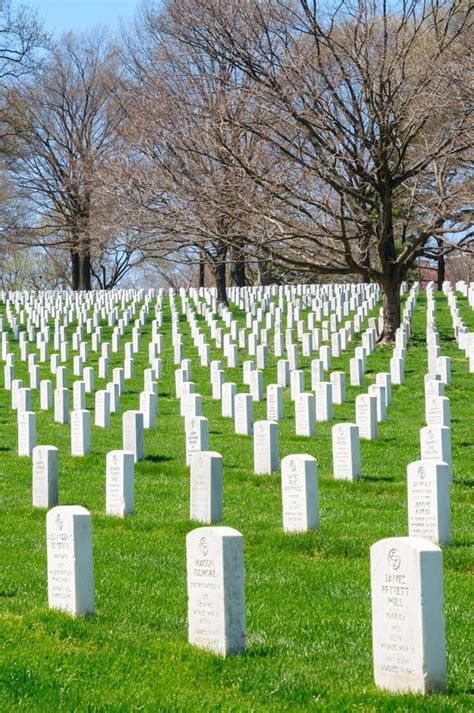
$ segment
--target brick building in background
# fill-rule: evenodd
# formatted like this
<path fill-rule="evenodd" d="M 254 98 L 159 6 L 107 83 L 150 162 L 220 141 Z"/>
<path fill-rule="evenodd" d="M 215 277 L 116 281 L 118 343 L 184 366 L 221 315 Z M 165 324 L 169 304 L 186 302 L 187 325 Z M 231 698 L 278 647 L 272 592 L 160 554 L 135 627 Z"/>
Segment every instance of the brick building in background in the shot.
<path fill-rule="evenodd" d="M 474 282 L 474 245 L 470 245 L 466 252 L 456 251 L 445 257 L 445 280 L 449 281 L 454 283 L 461 280 L 468 282 Z M 438 275 L 438 267 L 436 261 L 425 259 L 420 259 L 413 271 L 413 277 L 420 281 L 423 290 L 430 281 L 436 282 Z"/>

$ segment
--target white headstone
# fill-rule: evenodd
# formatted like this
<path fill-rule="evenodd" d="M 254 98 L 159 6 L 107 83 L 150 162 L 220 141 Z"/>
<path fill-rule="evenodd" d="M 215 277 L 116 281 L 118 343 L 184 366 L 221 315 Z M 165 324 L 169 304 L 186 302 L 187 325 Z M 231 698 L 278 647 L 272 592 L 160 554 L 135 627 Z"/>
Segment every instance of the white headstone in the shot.
<path fill-rule="evenodd" d="M 155 428 L 156 424 L 157 398 L 156 394 L 152 391 L 142 391 L 139 398 L 140 410 L 143 415 L 144 429 L 151 429 Z"/>
<path fill-rule="evenodd" d="M 317 462 L 312 456 L 304 454 L 296 454 L 284 457 L 281 462 L 283 525 L 284 530 L 288 532 L 301 532 L 319 528 L 319 508 Z"/>
<path fill-rule="evenodd" d="M 295 370 L 290 372 L 290 397 L 292 401 L 295 401 L 299 394 L 304 392 L 304 370 Z"/>
<path fill-rule="evenodd" d="M 186 418 L 193 417 L 197 417 L 202 415 L 202 395 L 194 393 L 190 393 L 181 397 L 180 411 L 181 415 Z"/>
<path fill-rule="evenodd" d="M 48 511 L 46 519 L 47 537 L 48 601 L 50 608 L 63 610 L 75 615 L 83 615 L 92 614 L 94 610 L 94 584 L 93 571 L 91 514 L 82 506 L 57 506 Z"/>
<path fill-rule="evenodd" d="M 109 365 L 109 361 L 108 357 L 104 356 L 101 356 L 98 361 L 99 374 L 99 378 L 102 379 L 106 379 L 108 375 Z"/>
<path fill-rule="evenodd" d="M 269 474 L 279 469 L 278 423 L 271 421 L 262 420 L 254 423 L 254 474 Z"/>
<path fill-rule="evenodd" d="M 85 381 L 74 381 L 73 384 L 73 410 L 86 409 L 85 385 Z"/>
<path fill-rule="evenodd" d="M 23 411 L 31 411 L 31 390 L 28 388 L 23 387 L 23 388 L 18 389 L 17 396 L 16 409 L 17 407 L 18 412 Z"/>
<path fill-rule="evenodd" d="M 437 358 L 436 365 L 436 373 L 440 375 L 442 384 L 449 385 L 451 382 L 451 361 L 449 357 L 443 357 L 441 356 Z"/>
<path fill-rule="evenodd" d="M 69 423 L 69 391 L 65 388 L 56 388 L 54 392 L 54 418 L 55 422 L 65 424 Z"/>
<path fill-rule="evenodd" d="M 256 351 L 257 365 L 257 369 L 262 370 L 266 368 L 267 364 L 267 360 L 268 350 L 267 346 L 262 344 L 257 347 Z"/>
<path fill-rule="evenodd" d="M 128 380 L 133 378 L 134 377 L 134 373 L 135 361 L 133 357 L 129 357 L 124 359 L 124 378 Z"/>
<path fill-rule="evenodd" d="M 349 367 L 350 369 L 350 384 L 353 386 L 363 386 L 364 375 L 363 360 L 357 357 L 354 357 L 350 359 Z"/>
<path fill-rule="evenodd" d="M 190 519 L 206 523 L 219 522 L 222 518 L 222 494 L 223 472 L 223 459 L 220 454 L 210 451 L 200 451 L 192 453 L 190 461 Z"/>
<path fill-rule="evenodd" d="M 17 419 L 18 429 L 18 456 L 31 456 L 36 443 L 36 413 L 29 411 L 19 411 Z"/>
<path fill-rule="evenodd" d="M 236 395 L 234 402 L 235 414 L 235 433 L 243 435 L 253 435 L 253 400 L 251 394 L 241 393 Z"/>
<path fill-rule="evenodd" d="M 425 693 L 446 689 L 446 665 L 443 599 L 442 553 L 439 547 L 425 539 L 414 537 L 393 537 L 376 542 L 371 548 L 372 631 L 375 682 L 378 687 L 393 692 Z"/>
<path fill-rule="evenodd" d="M 451 435 L 451 431 L 449 428 L 437 426 L 426 426 L 420 430 L 420 452 L 422 460 L 432 460 L 444 462 L 449 466 L 450 481 L 452 477 Z"/>
<path fill-rule="evenodd" d="M 311 390 L 314 391 L 315 389 L 315 385 L 319 382 L 324 381 L 324 372 L 323 363 L 321 359 L 315 359 L 311 361 Z"/>
<path fill-rule="evenodd" d="M 133 453 L 135 463 L 143 459 L 144 457 L 144 435 L 143 414 L 139 411 L 130 410 L 125 412 L 122 417 L 123 435 L 123 450 Z"/>
<path fill-rule="evenodd" d="M 431 460 L 420 460 L 409 464 L 407 468 L 408 514 L 408 531 L 410 536 L 423 537 L 437 544 L 448 544 L 450 540 L 450 474 L 448 465 L 439 461 Z"/>
<path fill-rule="evenodd" d="M 287 346 L 287 352 L 290 371 L 298 370 L 299 363 L 297 346 L 292 344 Z"/>
<path fill-rule="evenodd" d="M 188 602 L 188 628 L 189 642 L 194 645 L 220 655 L 224 656 L 245 652 L 246 642 L 245 603 L 243 557 L 243 537 L 237 530 L 227 527 L 207 527 L 195 529 L 188 534 L 186 539 Z"/>
<path fill-rule="evenodd" d="M 255 369 L 255 365 L 253 360 L 246 360 L 243 364 L 243 383 L 246 385 L 250 385 L 250 378 L 251 374 Z"/>
<path fill-rule="evenodd" d="M 380 385 L 385 387 L 385 399 L 386 403 L 385 404 L 387 408 L 390 404 L 392 399 L 391 384 L 391 377 L 389 373 L 385 372 L 381 372 L 376 374 L 376 384 Z"/>
<path fill-rule="evenodd" d="M 23 381 L 19 379 L 13 379 L 11 386 L 11 405 L 12 409 L 18 409 L 18 398 L 20 390 L 23 388 Z"/>
<path fill-rule="evenodd" d="M 333 415 L 332 410 L 332 386 L 330 382 L 320 382 L 316 384 L 315 395 L 316 421 L 325 421 L 332 420 Z"/>
<path fill-rule="evenodd" d="M 277 380 L 278 384 L 284 388 L 288 387 L 290 383 L 290 366 L 288 360 L 279 360 L 277 363 Z"/>
<path fill-rule="evenodd" d="M 124 369 L 120 367 L 118 367 L 113 369 L 113 373 L 112 376 L 113 382 L 117 383 L 119 386 L 120 391 L 120 395 L 123 393 L 124 389 L 125 380 Z"/>
<path fill-rule="evenodd" d="M 386 417 L 386 400 L 385 387 L 377 384 L 371 384 L 368 389 L 369 396 L 375 396 L 376 400 L 376 406 L 377 422 L 385 421 Z"/>
<path fill-rule="evenodd" d="M 71 455 L 76 456 L 84 456 L 90 452 L 90 411 L 81 409 L 72 411 L 71 416 Z"/>
<path fill-rule="evenodd" d="M 426 375 L 425 378 L 424 388 L 425 392 L 425 401 L 435 396 L 440 397 L 444 396 L 444 384 L 440 381 L 432 377 L 432 375 Z M 430 377 L 426 380 L 426 376 Z"/>
<path fill-rule="evenodd" d="M 237 391 L 237 387 L 235 383 L 231 382 L 225 382 L 222 387 L 222 394 L 221 415 L 224 417 L 234 418 L 235 414 L 234 405 L 234 401 Z"/>
<path fill-rule="evenodd" d="M 449 398 L 435 396 L 428 398 L 425 402 L 425 412 L 426 422 L 428 426 L 440 426 L 448 428 L 451 428 L 450 409 L 450 403 Z"/>
<path fill-rule="evenodd" d="M 333 403 L 339 405 L 345 402 L 345 372 L 341 371 L 335 371 L 330 374 L 330 381 L 332 388 L 332 399 Z"/>
<path fill-rule="evenodd" d="M 331 348 L 324 345 L 320 347 L 319 356 L 323 363 L 323 367 L 326 372 L 331 368 Z"/>
<path fill-rule="evenodd" d="M 106 384 L 105 390 L 109 395 L 109 414 L 120 412 L 120 383 L 112 381 Z"/>
<path fill-rule="evenodd" d="M 121 517 L 134 513 L 134 454 L 123 450 L 115 450 L 107 453 L 106 460 L 106 514 Z"/>
<path fill-rule="evenodd" d="M 58 501 L 58 449 L 52 446 L 44 445 L 33 448 L 32 489 L 32 501 L 33 507 L 44 508 L 54 507 Z"/>
<path fill-rule="evenodd" d="M 390 372 L 392 384 L 398 385 L 402 385 L 404 382 L 404 359 L 397 357 L 393 357 L 390 361 Z"/>
<path fill-rule="evenodd" d="M 56 389 L 62 389 L 67 388 L 67 371 L 66 367 L 58 367 L 55 374 L 56 378 Z"/>
<path fill-rule="evenodd" d="M 108 390 L 104 389 L 102 390 L 98 390 L 95 395 L 95 425 L 104 428 L 110 428 L 110 394 Z"/>
<path fill-rule="evenodd" d="M 204 417 L 193 417 L 185 419 L 186 445 L 186 464 L 189 465 L 191 460 L 192 453 L 199 451 L 208 451 L 208 419 Z"/>
<path fill-rule="evenodd" d="M 85 367 L 83 370 L 83 378 L 85 385 L 86 393 L 94 393 L 94 371 L 93 367 Z"/>
<path fill-rule="evenodd" d="M 340 423 L 332 427 L 332 433 L 333 474 L 335 479 L 352 480 L 359 480 L 361 471 L 360 460 L 359 427 L 355 424 L 349 423 Z"/>
<path fill-rule="evenodd" d="M 254 401 L 261 401 L 263 398 L 263 375 L 262 371 L 258 370 L 251 371 L 249 389 L 250 387 L 250 393 Z"/>
<path fill-rule="evenodd" d="M 316 430 L 316 413 L 315 396 L 311 393 L 304 392 L 299 394 L 295 402 L 295 431 L 297 436 L 313 436 Z"/>
<path fill-rule="evenodd" d="M 371 440 L 376 438 L 377 434 L 377 398 L 368 394 L 361 394 L 356 397 L 355 403 L 356 409 L 356 423 L 359 428 L 359 436 L 362 438 Z"/>
<path fill-rule="evenodd" d="M 266 393 L 267 401 L 267 420 L 273 421 L 277 421 L 283 417 L 283 387 L 277 384 L 268 384 Z"/>

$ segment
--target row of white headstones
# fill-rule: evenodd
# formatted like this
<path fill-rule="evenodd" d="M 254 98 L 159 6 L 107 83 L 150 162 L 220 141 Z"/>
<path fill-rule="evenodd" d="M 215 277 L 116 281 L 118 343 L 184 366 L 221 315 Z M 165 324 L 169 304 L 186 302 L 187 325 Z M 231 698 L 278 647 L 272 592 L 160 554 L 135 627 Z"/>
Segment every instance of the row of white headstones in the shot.
<path fill-rule="evenodd" d="M 293 360 L 279 360 L 278 365 L 278 383 L 267 386 L 267 420 L 278 421 L 282 414 L 282 390 L 290 383 L 292 399 L 295 403 L 295 429 L 297 435 L 313 435 L 317 421 L 332 419 L 332 403 L 342 403 L 345 399 L 345 372 L 332 372 L 328 382 L 323 381 L 323 372 L 330 367 L 330 347 L 321 347 L 320 352 L 326 348 L 325 358 L 313 360 L 311 364 L 311 384 L 313 393 L 304 391 L 304 371 L 297 368 L 296 346 L 289 343 L 286 348 L 294 353 Z M 225 383 L 220 361 L 211 361 L 211 380 L 214 398 L 222 399 L 222 415 L 235 417 L 237 433 L 249 434 L 253 432 L 253 402 L 262 398 L 262 370 L 254 368 L 254 361 L 248 360 L 243 364 L 244 382 L 250 386 L 250 394 L 237 394 L 236 383 Z M 377 374 L 376 383 L 369 386 L 368 394 L 360 394 L 356 400 L 356 421 L 361 437 L 372 438 L 376 437 L 377 422 L 384 419 L 387 406 L 391 398 L 391 383 L 402 383 L 405 358 L 405 335 L 400 334 L 401 339 L 391 362 L 391 372 Z M 12 406 L 19 412 L 19 455 L 30 455 L 35 444 L 35 414 L 31 410 L 31 389 L 24 388 L 21 380 L 11 378 L 13 354 L 6 354 L 7 364 L 5 368 L 5 385 L 12 390 Z M 85 393 L 93 390 L 93 367 L 85 367 L 83 380 L 75 381 L 73 385 L 74 408 L 71 419 L 71 449 L 73 455 L 83 455 L 90 450 L 90 414 L 85 408 Z M 133 372 L 132 357 L 125 357 L 125 368 L 113 369 L 113 381 L 96 393 L 95 424 L 104 427 L 110 427 L 110 413 L 120 410 L 120 398 L 126 378 L 130 378 Z M 140 409 L 143 414 L 145 428 L 154 428 L 157 409 L 157 386 L 154 380 L 161 374 L 161 360 L 155 355 L 161 352 L 161 336 L 155 333 L 149 351 L 153 367 L 144 371 L 145 389 L 140 396 Z M 176 392 L 181 401 L 181 414 L 186 417 L 201 417 L 202 397 L 194 392 L 195 385 L 190 381 L 191 361 L 182 359 L 181 368 L 176 371 Z M 55 404 L 55 421 L 69 422 L 67 379 L 66 369 L 57 365 L 57 354 L 51 356 L 51 368 L 56 377 Z M 356 348 L 356 356 L 350 361 L 356 363 L 357 369 L 351 367 L 351 384 L 361 385 L 366 366 L 366 358 L 373 350 L 377 329 L 371 326 L 364 334 L 366 346 Z M 51 381 L 39 380 L 40 392 L 48 397 L 41 401 L 42 408 L 51 408 Z M 449 360 L 438 355 L 436 367 L 430 371 L 449 375 Z M 36 356 L 31 354 L 30 387 L 38 386 Z M 134 342 L 124 346 L 139 349 L 139 334 L 134 333 Z M 179 333 L 174 332 L 175 348 L 182 350 Z M 205 441 L 206 420 L 192 422 L 202 428 Z M 439 417 L 427 414 L 427 424 Z M 88 345 L 80 342 L 79 348 L 86 353 Z M 265 344 L 257 347 L 257 367 L 259 349 L 267 349 Z M 110 344 L 103 344 L 103 351 L 110 351 Z M 189 441 L 195 441 L 195 436 L 191 434 Z"/>
<path fill-rule="evenodd" d="M 19 455 L 30 455 L 35 445 L 36 417 L 31 410 L 31 389 L 40 387 L 41 409 L 51 409 L 51 381 L 41 379 L 36 354 L 27 355 L 27 333 L 19 332 L 21 356 L 29 361 L 30 388 L 24 388 L 22 380 L 14 379 L 14 355 L 8 352 L 7 333 L 2 334 L 2 350 L 5 361 L 5 386 L 12 391 L 12 407 L 17 409 L 19 416 Z M 88 344 L 81 341 L 81 327 L 73 336 L 73 347 L 81 352 L 79 365 L 75 364 L 74 373 L 84 378 L 73 383 L 74 409 L 71 416 L 71 450 L 73 455 L 83 455 L 90 450 L 90 415 L 85 408 L 85 393 L 94 391 L 94 372 L 92 367 L 84 367 L 83 362 L 88 353 Z M 113 369 L 113 381 L 96 393 L 95 424 L 104 427 L 110 426 L 110 412 L 118 411 L 125 380 L 133 375 L 133 358 L 128 352 L 139 351 L 140 319 L 133 330 L 133 340 L 125 345 L 126 354 L 124 368 Z M 236 432 L 251 433 L 253 426 L 251 412 L 253 400 L 261 399 L 261 388 L 251 389 L 252 400 L 249 394 L 238 395 L 237 406 L 234 410 L 235 384 L 224 383 L 220 360 L 210 363 L 213 398 L 222 398 L 223 415 L 232 415 L 236 411 Z M 155 331 L 161 326 L 162 314 L 160 307 L 153 324 L 152 341 L 148 348 L 151 367 L 144 373 L 145 389 L 140 396 L 140 409 L 143 414 L 145 428 L 154 428 L 157 409 L 157 386 L 154 380 L 161 374 L 161 361 L 158 357 L 162 346 L 161 335 Z M 177 396 L 181 398 L 181 411 L 183 416 L 200 416 L 202 401 L 200 395 L 194 393 L 194 384 L 190 383 L 191 360 L 182 359 L 180 353 L 176 359 L 181 359 L 181 368 L 176 371 Z M 55 421 L 62 423 L 69 422 L 67 379 L 66 368 L 58 365 L 59 354 L 52 354 L 51 359 L 51 370 L 56 376 L 55 403 Z M 294 353 L 291 361 L 281 360 L 277 368 L 284 386 L 290 375 L 289 365 L 297 366 L 296 345 L 288 344 L 288 349 Z M 325 386 L 329 388 L 323 411 L 319 408 L 316 414 L 318 418 L 332 418 L 332 384 L 322 383 L 320 405 Z M 366 348 L 358 347 L 362 354 L 354 360 L 365 368 L 366 353 L 373 351 L 375 329 L 371 328 L 363 337 L 369 337 Z M 60 341 L 65 338 L 64 327 L 56 324 L 55 341 L 64 360 L 69 353 L 69 343 Z M 312 361 L 312 387 L 317 391 L 323 372 L 323 359 Z M 344 372 L 335 372 L 331 376 L 339 377 L 334 389 L 336 402 L 342 402 L 345 397 Z M 301 392 L 304 381 L 304 372 L 293 368 L 291 372 L 292 394 Z M 259 377 L 261 385 L 262 372 L 254 369 L 252 360 L 244 363 L 244 382 L 249 383 L 248 378 Z M 44 357 L 46 353 L 43 347 L 49 343 L 49 327 L 44 327 L 37 336 L 37 344 Z M 281 404 L 281 389 L 278 383 L 269 389 L 269 404 Z M 110 344 L 103 344 L 99 365 L 99 379 L 108 376 L 102 368 L 102 360 L 109 360 Z M 297 425 L 297 434 L 309 430 L 309 436 L 314 428 L 310 418 L 306 418 L 307 428 L 300 416 Z M 123 326 L 120 322 L 112 337 L 113 350 L 117 350 L 119 344 L 117 340 L 123 332 Z M 173 332 L 174 351 L 182 352 L 181 336 L 177 330 Z M 93 349 L 97 350 L 101 335 L 98 326 L 92 337 Z M 359 320 L 367 313 L 368 305 L 365 301 L 353 321 Z M 324 364 L 328 369 L 331 353 L 330 347 L 321 347 L 321 351 L 326 350 Z M 14 333 L 18 330 L 17 319 L 9 315 Z M 350 326 L 338 331 L 344 334 L 352 330 L 352 322 Z M 245 414 L 238 406 L 239 401 L 243 401 Z M 327 329 L 329 322 L 323 322 L 323 334 Z M 91 329 L 96 320 L 87 320 Z M 287 325 L 292 319 L 292 315 L 287 314 Z M 266 345 L 259 345 L 256 350 L 266 349 Z M 209 345 L 202 343 L 201 347 L 209 349 Z M 220 331 L 211 320 L 211 326 Z M 272 400 L 275 390 L 278 398 Z M 277 407 L 276 420 L 280 417 Z M 32 338 L 29 327 L 28 336 Z"/>
<path fill-rule="evenodd" d="M 366 438 L 375 438 L 377 420 L 383 420 L 391 397 L 391 373 L 377 374 L 383 384 L 370 386 L 368 395 L 363 394 L 356 397 L 356 424 L 337 424 L 333 430 L 334 477 L 354 480 L 360 476 L 360 459 L 359 434 Z M 236 394 L 236 384 L 222 383 L 220 391 L 223 415 L 230 416 L 235 415 L 237 432 L 249 434 L 254 433 L 254 469 L 256 473 L 269 473 L 279 468 L 277 420 L 282 416 L 282 388 L 281 384 L 269 385 L 267 391 L 267 411 L 273 412 L 273 420 L 261 421 L 254 424 L 251 412 L 254 398 L 249 394 Z M 193 451 L 206 451 L 208 447 L 208 420 L 200 415 L 202 401 L 201 396 L 190 391 L 195 385 L 189 381 L 191 373 L 191 360 L 183 360 L 176 374 L 176 392 L 181 401 L 181 411 L 186 423 L 186 452 L 188 465 Z M 332 418 L 332 383 L 316 381 L 313 385 L 317 395 L 291 389 L 291 395 L 295 403 L 296 434 L 309 436 L 314 433 L 316 420 L 328 420 Z M 142 458 L 144 448 L 143 427 L 154 427 L 157 405 L 156 382 L 146 381 L 150 374 L 145 374 L 145 390 L 140 396 L 142 412 L 127 412 L 123 418 L 123 437 L 124 449 L 131 449 L 137 461 Z M 19 404 L 20 445 L 26 442 L 26 446 L 19 451 L 28 454 L 33 450 L 33 472 L 44 473 L 43 465 L 50 457 L 51 465 L 52 496 L 41 492 L 39 485 L 34 491 L 34 505 L 47 506 L 57 504 L 54 498 L 56 493 L 54 472 L 57 468 L 53 447 L 40 447 L 32 449 L 32 429 L 24 428 L 24 413 Z M 90 438 L 89 411 L 73 411 L 71 428 L 72 454 L 82 455 L 89 450 Z M 442 453 L 442 458 L 450 463 L 449 446 L 449 434 L 431 429 L 422 435 L 422 457 L 434 457 Z M 427 399 L 426 415 L 428 426 L 449 426 L 449 400 L 436 398 Z M 449 380 L 449 361 L 441 357 L 437 360 L 442 364 L 441 375 L 445 381 Z M 436 386 L 436 394 L 444 386 L 433 383 L 429 373 L 426 385 L 427 396 Z M 398 350 L 404 367 L 406 338 L 403 334 Z M 211 362 L 211 382 L 219 368 L 220 362 Z M 290 371 L 292 385 L 298 382 L 292 377 L 305 374 L 300 370 Z M 239 408 L 239 396 L 249 406 L 248 410 Z M 123 370 L 117 369 L 119 390 L 124 387 L 120 376 Z M 113 512 L 113 507 L 107 503 L 107 512 Z M 244 363 L 244 381 L 246 367 L 252 361 Z M 119 452 L 114 452 L 114 459 L 120 458 Z M 104 423 L 99 408 L 99 422 Z M 83 382 L 75 382 L 74 386 L 83 386 Z M 319 409 L 314 408 L 315 402 L 319 404 Z M 334 372 L 344 377 L 344 372 Z M 191 513 L 198 515 L 195 507 Z M 440 423 L 441 416 L 446 422 Z M 346 397 L 343 392 L 341 402 Z M 29 438 L 21 438 L 26 433 Z M 234 398 L 225 398 L 230 394 Z M 322 392 L 320 386 L 326 387 Z"/>
<path fill-rule="evenodd" d="M 230 578 L 224 576 L 225 561 L 242 562 L 242 536 L 229 528 L 214 528 L 194 530 L 188 537 L 188 573 L 190 641 L 223 654 L 242 651 L 245 646 L 245 608 L 243 602 L 243 574 L 238 567 Z M 90 526 L 90 516 L 82 507 L 53 508 L 48 515 L 48 540 L 50 604 L 77 613 L 89 613 L 93 608 L 92 561 Z M 432 539 L 439 542 L 449 542 L 449 493 L 450 463 L 445 463 L 428 454 L 424 459 L 409 466 L 409 502 L 417 506 L 410 521 Z M 287 456 L 281 463 L 284 521 L 285 530 L 301 530 L 319 526 L 316 459 L 299 454 Z M 203 449 L 203 438 L 187 437 L 188 459 L 191 465 L 191 518 L 214 523 L 222 518 L 222 459 L 220 455 Z M 133 512 L 133 466 L 143 453 L 143 413 L 127 412 L 124 416 L 124 451 L 115 451 L 107 455 L 109 512 L 122 515 Z M 83 586 L 89 581 L 91 585 L 81 592 L 70 581 L 64 586 L 64 572 L 57 570 L 58 560 L 68 560 L 66 542 L 78 543 L 83 554 L 88 552 L 89 544 L 82 544 L 74 523 L 86 522 L 88 516 L 89 526 L 83 526 L 90 545 L 89 557 L 74 553 L 76 565 L 90 570 L 90 576 L 79 576 Z M 354 479 L 359 476 L 358 424 L 339 424 L 334 427 L 333 440 L 337 454 L 347 452 L 347 458 L 341 457 L 341 463 L 350 463 L 350 474 L 334 475 Z M 275 461 L 275 441 L 270 434 L 275 432 L 276 423 L 256 422 L 254 435 L 256 472 L 270 472 L 275 468 L 258 465 Z M 34 460 L 39 462 L 39 472 L 47 475 L 43 480 L 50 484 L 48 499 L 57 486 L 57 450 L 51 447 L 40 446 L 35 449 Z M 416 286 L 408 300 L 394 358 L 404 361 L 411 317 L 418 291 Z M 374 618 L 374 648 L 376 679 L 379 685 L 394 688 L 394 684 L 377 674 L 377 650 L 389 649 L 383 644 L 376 648 L 376 623 Z M 431 381 L 449 382 L 449 364 L 445 361 L 434 378 L 425 380 L 425 389 Z M 422 687 L 412 681 L 408 688 L 413 691 L 443 686 L 431 676 L 426 679 Z M 420 497 L 430 502 L 430 517 L 420 518 Z M 173 339 L 175 346 L 183 346 L 173 319 Z M 207 551 L 212 543 L 223 551 L 210 558 Z M 181 400 L 190 392 L 182 387 L 190 381 L 181 379 Z M 130 435 L 131 452 L 124 452 L 126 433 Z M 68 539 L 63 532 L 67 518 L 71 516 Z M 390 579 L 400 590 L 400 573 Z M 240 613 L 233 625 L 229 610 Z M 392 661 L 401 657 L 402 645 L 397 654 L 388 656 Z M 241 590 L 241 602 L 236 604 L 234 593 Z M 382 657 L 381 671 L 387 668 L 386 657 Z M 229 583 L 232 601 L 224 585 L 225 580 Z M 216 562 L 224 565 L 220 573 L 215 569 Z M 221 583 L 217 588 L 210 586 L 215 579 Z M 224 619 L 230 627 L 221 627 Z M 191 416 L 194 421 L 203 417 Z M 119 509 L 114 511 L 113 500 Z"/>

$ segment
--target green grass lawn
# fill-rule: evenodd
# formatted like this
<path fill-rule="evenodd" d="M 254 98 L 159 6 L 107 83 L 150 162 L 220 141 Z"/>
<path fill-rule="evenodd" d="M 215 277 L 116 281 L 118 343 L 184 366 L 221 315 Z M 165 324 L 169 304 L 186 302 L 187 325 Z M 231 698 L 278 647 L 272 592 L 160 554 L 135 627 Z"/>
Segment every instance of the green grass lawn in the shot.
<path fill-rule="evenodd" d="M 39 411 L 39 392 L 33 392 L 33 409 L 37 414 L 37 443 L 59 447 L 59 503 L 83 505 L 92 512 L 96 611 L 93 617 L 75 618 L 47 608 L 45 511 L 31 508 L 31 459 L 17 457 L 16 414 L 11 409 L 11 393 L 0 388 L 0 710 L 83 711 L 119 710 L 254 711 L 310 710 L 353 711 L 471 711 L 474 705 L 470 692 L 469 654 L 472 649 L 472 487 L 474 483 L 474 374 L 468 373 L 468 362 L 454 341 L 446 297 L 437 294 L 437 319 L 442 355 L 451 357 L 453 384 L 445 390 L 451 401 L 453 462 L 452 509 L 452 544 L 443 551 L 448 673 L 448 693 L 434 696 L 388 695 L 374 688 L 372 672 L 369 546 L 380 538 L 407 535 L 406 465 L 419 458 L 419 429 L 424 426 L 423 376 L 427 370 L 425 295 L 420 295 L 414 315 L 403 386 L 395 386 L 387 421 L 379 425 L 378 440 L 361 443 L 362 479 L 352 484 L 332 478 L 331 423 L 318 423 L 316 437 L 295 437 L 293 406 L 285 389 L 284 417 L 280 423 L 280 457 L 293 453 L 309 453 L 318 460 L 321 531 L 286 535 L 282 529 L 280 476 L 254 476 L 252 437 L 234 435 L 233 421 L 221 417 L 220 403 L 211 399 L 209 368 L 201 368 L 184 315 L 179 324 L 185 340 L 185 357 L 193 360 L 192 380 L 203 397 L 203 415 L 209 419 L 209 448 L 224 455 L 224 524 L 238 529 L 244 536 L 248 644 L 246 654 L 224 660 L 187 645 L 186 533 L 199 524 L 189 521 L 189 473 L 185 463 L 184 424 L 174 392 L 170 313 L 166 299 L 163 331 L 163 375 L 159 383 L 159 413 L 156 430 L 145 432 L 145 458 L 135 469 L 135 515 L 122 519 L 105 516 L 105 453 L 122 445 L 121 414 L 112 415 L 109 431 L 92 426 L 92 453 L 84 458 L 70 457 L 69 427 L 53 423 L 52 413 Z M 333 408 L 335 421 L 354 421 L 354 400 L 375 378 L 376 371 L 388 371 L 391 348 L 379 347 L 369 358 L 364 389 L 347 386 L 347 403 Z M 141 354 L 136 356 L 136 377 L 127 383 L 121 402 L 122 411 L 138 408 L 151 331 L 151 315 L 143 331 Z M 332 370 L 347 369 L 357 338 L 341 358 L 333 360 Z M 468 326 L 474 330 L 474 313 L 458 293 L 459 307 Z M 15 376 L 27 382 L 26 363 L 19 361 L 18 344 L 11 341 L 17 363 Z M 271 355 L 263 384 L 276 383 L 276 365 Z M 242 369 L 225 369 L 227 379 L 242 388 Z M 266 403 L 254 404 L 254 419 L 266 418 Z M 112 354 L 111 368 L 123 364 L 124 337 L 121 354 Z M 49 364 L 41 364 L 42 378 L 51 378 Z M 110 341 L 111 328 L 104 327 L 104 341 Z M 87 365 L 96 365 L 98 353 L 93 353 Z M 67 370 L 72 389 L 72 359 Z M 88 408 L 93 409 L 93 397 L 87 394 Z M 309 367 L 310 358 L 300 360 L 303 368 Z M 212 359 L 223 355 L 213 348 Z M 96 389 L 107 382 L 96 380 Z"/>

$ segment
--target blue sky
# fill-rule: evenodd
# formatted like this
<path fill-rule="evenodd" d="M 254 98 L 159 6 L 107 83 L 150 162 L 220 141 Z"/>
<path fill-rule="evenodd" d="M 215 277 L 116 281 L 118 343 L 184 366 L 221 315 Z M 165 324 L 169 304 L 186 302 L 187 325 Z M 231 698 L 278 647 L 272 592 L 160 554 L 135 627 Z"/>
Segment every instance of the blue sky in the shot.
<path fill-rule="evenodd" d="M 43 20 L 46 30 L 52 33 L 60 33 L 70 30 L 82 30 L 99 25 L 108 26 L 113 30 L 118 28 L 120 20 L 129 21 L 133 18 L 139 0 L 19 0 L 14 4 L 31 6 L 37 10 L 39 18 Z"/>

